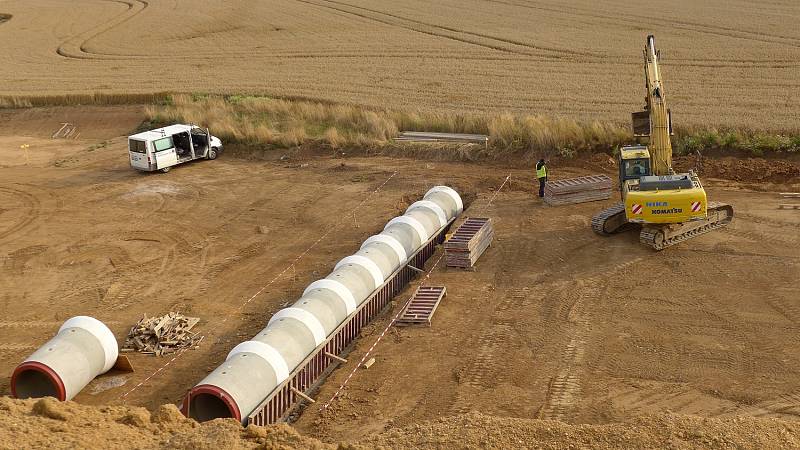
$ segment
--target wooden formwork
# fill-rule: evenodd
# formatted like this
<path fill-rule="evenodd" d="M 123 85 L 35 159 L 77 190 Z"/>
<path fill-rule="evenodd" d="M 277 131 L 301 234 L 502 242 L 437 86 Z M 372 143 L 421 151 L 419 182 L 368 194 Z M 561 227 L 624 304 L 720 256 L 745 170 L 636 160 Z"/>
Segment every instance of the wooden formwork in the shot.
<path fill-rule="evenodd" d="M 423 267 L 426 260 L 434 254 L 436 246 L 444 241 L 445 234 L 452 224 L 453 219 L 438 233 L 432 237 L 416 252 L 410 257 L 406 265 L 398 269 L 347 319 L 291 373 L 287 379 L 272 391 L 247 418 L 247 423 L 261 426 L 284 421 L 295 409 L 303 399 L 301 395 L 319 385 L 324 379 L 341 361 L 329 355 L 339 355 L 346 351 L 360 333 L 361 329 L 386 308 L 394 296 L 402 290 L 414 277 L 418 272 L 410 267 L 419 268 Z"/>
<path fill-rule="evenodd" d="M 441 301 L 446 295 L 446 287 L 442 286 L 420 286 L 410 300 L 400 315 L 395 322 L 395 327 L 423 325 L 431 326 L 431 320 Z"/>

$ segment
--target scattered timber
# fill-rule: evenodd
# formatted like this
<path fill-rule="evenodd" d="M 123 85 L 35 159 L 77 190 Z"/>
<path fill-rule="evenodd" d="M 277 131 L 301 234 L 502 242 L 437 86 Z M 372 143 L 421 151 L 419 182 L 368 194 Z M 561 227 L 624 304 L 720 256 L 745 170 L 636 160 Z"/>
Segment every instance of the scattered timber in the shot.
<path fill-rule="evenodd" d="M 552 206 L 581 203 L 608 199 L 611 197 L 612 185 L 612 179 L 605 175 L 592 175 L 583 177 L 562 180 L 548 181 L 545 185 L 545 192 L 544 201 Z"/>
<path fill-rule="evenodd" d="M 444 243 L 445 253 L 445 258 L 447 267 L 467 268 L 472 268 L 477 260 L 491 244 L 494 234 L 491 218 L 468 218 L 465 222 L 461 224 L 451 237 Z"/>
<path fill-rule="evenodd" d="M 200 343 L 203 337 L 190 330 L 199 322 L 199 318 L 187 317 L 175 312 L 171 312 L 166 315 L 159 317 L 143 317 L 136 325 L 132 327 L 120 352 L 138 352 L 160 356 L 173 353 L 179 350 L 193 347 Z"/>
<path fill-rule="evenodd" d="M 62 123 L 60 128 L 50 137 L 53 139 L 60 139 L 58 138 L 65 139 L 69 138 L 76 139 L 80 133 L 77 133 L 77 128 L 74 124 L 68 123 Z"/>

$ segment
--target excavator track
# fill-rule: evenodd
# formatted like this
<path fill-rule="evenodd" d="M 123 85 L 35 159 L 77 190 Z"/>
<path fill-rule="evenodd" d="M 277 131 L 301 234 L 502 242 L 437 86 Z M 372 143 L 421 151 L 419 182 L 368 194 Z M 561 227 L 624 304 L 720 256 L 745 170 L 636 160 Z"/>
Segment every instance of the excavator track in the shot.
<path fill-rule="evenodd" d="M 650 247 L 657 251 L 709 232 L 727 225 L 732 221 L 734 212 L 732 206 L 728 204 L 717 202 L 710 202 L 707 209 L 708 213 L 708 219 L 701 221 L 696 221 L 685 223 L 676 228 L 672 228 L 668 225 L 662 226 L 648 225 L 643 227 L 640 233 L 640 242 L 645 245 Z"/>
<path fill-rule="evenodd" d="M 618 203 L 606 209 L 595 215 L 592 219 L 592 228 L 596 234 L 607 236 L 618 233 L 627 229 L 626 225 L 629 225 L 625 216 L 625 207 L 623 203 Z"/>

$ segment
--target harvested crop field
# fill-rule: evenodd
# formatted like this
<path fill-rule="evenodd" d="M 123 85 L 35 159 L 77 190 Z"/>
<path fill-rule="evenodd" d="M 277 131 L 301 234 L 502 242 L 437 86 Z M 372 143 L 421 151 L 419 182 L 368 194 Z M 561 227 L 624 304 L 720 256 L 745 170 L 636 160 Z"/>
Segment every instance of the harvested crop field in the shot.
<path fill-rule="evenodd" d="M 168 174 L 141 174 L 128 167 L 124 136 L 144 119 L 142 107 L 27 108 L 0 111 L 0 265 L 0 396 L 9 394 L 9 375 L 15 366 L 50 337 L 66 318 L 83 313 L 105 321 L 120 342 L 137 320 L 176 311 L 201 320 L 194 330 L 205 336 L 198 348 L 165 357 L 129 354 L 135 373 L 112 371 L 96 379 L 66 406 L 1 400 L 0 442 L 16 442 L 41 429 L 30 445 L 123 447 L 135 441 L 145 448 L 250 448 L 265 444 L 304 447 L 342 442 L 391 447 L 470 446 L 563 448 L 568 445 L 700 448 L 796 446 L 800 350 L 792 343 L 800 330 L 798 211 L 777 209 L 777 192 L 800 191 L 799 163 L 783 159 L 770 177 L 743 180 L 730 159 L 704 161 L 708 195 L 737 207 L 733 225 L 656 254 L 639 245 L 635 234 L 602 238 L 591 233 L 589 218 L 609 201 L 553 208 L 536 200 L 530 168 L 513 165 L 322 153 L 312 148 L 254 151 L 234 148 L 222 158 L 179 166 Z M 368 326 L 343 365 L 312 395 L 319 403 L 307 407 L 292 427 L 242 430 L 231 420 L 198 425 L 173 414 L 186 391 L 222 362 L 233 346 L 258 332 L 275 312 L 300 296 L 303 289 L 435 184 L 451 184 L 470 203 L 464 215 L 491 216 L 496 239 L 471 272 L 429 265 L 429 283 L 448 287 L 430 328 L 391 328 L 371 355 L 377 360 L 369 370 L 358 369 L 324 414 L 318 406 L 328 402 L 388 324 L 393 314 L 387 313 Z M 606 155 L 551 162 L 553 178 L 569 178 L 594 172 L 615 176 L 615 164 Z M 50 139 L 63 121 L 73 123 L 81 133 L 77 139 Z M 392 313 L 413 292 L 418 280 L 398 295 Z M 774 160 L 753 158 L 749 165 L 772 168 Z M 89 430 L 87 423 L 108 427 L 108 434 Z"/>
<path fill-rule="evenodd" d="M 284 97 L 301 97 L 379 107 L 449 111 L 509 111 L 628 123 L 628 114 L 641 106 L 641 54 L 644 35 L 654 32 L 664 53 L 664 71 L 677 124 L 688 126 L 719 126 L 778 131 L 797 130 L 800 117 L 795 93 L 800 85 L 800 9 L 794 0 L 763 2 L 716 0 L 704 2 L 685 0 L 671 2 L 668 9 L 653 11 L 632 0 L 611 2 L 539 0 L 397 1 L 336 0 L 202 1 L 101 1 L 13 0 L 0 3 L 0 42 L 15 44 L 0 46 L 0 60 L 13 62 L 0 66 L 0 95 L 19 96 L 102 92 L 120 95 L 164 91 L 267 94 Z"/>

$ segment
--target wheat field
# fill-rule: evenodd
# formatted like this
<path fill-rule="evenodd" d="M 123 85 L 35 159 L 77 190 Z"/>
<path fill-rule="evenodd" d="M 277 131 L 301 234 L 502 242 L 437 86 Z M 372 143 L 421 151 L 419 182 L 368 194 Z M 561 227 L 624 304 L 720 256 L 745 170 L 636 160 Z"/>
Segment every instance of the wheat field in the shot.
<path fill-rule="evenodd" d="M 646 34 L 653 33 L 662 52 L 667 93 L 677 124 L 688 126 L 722 126 L 774 131 L 795 131 L 800 128 L 800 3 L 795 0 L 676 0 L 662 4 L 663 11 L 635 0 L 447 0 L 441 1 L 397 0 L 3 0 L 0 9 L 0 95 L 141 94 L 166 91 L 253 94 L 336 102 L 379 108 L 542 115 L 628 123 L 629 113 L 641 107 L 643 96 L 642 50 Z"/>

